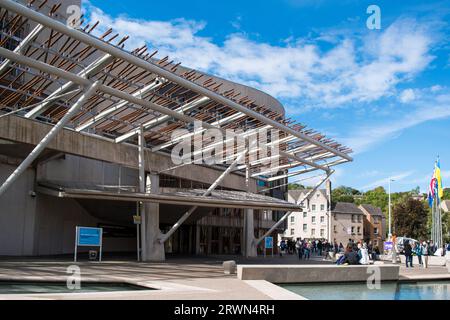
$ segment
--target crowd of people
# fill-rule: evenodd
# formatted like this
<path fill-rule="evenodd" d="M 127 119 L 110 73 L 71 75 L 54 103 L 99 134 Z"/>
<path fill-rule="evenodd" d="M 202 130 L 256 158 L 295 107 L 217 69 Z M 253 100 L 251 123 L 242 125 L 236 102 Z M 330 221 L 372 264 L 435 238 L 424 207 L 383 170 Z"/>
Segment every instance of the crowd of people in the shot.
<path fill-rule="evenodd" d="M 354 255 L 350 252 L 356 252 L 359 258 L 357 262 L 361 261 L 365 264 L 368 264 L 370 259 L 377 260 L 380 254 L 379 248 L 370 243 L 362 243 L 364 242 L 354 243 L 351 239 L 346 248 L 342 243 L 332 242 L 320 239 L 305 239 L 297 238 L 296 241 L 290 239 L 281 241 L 280 246 L 280 255 L 287 254 L 297 254 L 299 260 L 303 259 L 308 260 L 313 256 L 320 257 L 324 259 L 335 259 L 336 255 L 339 253 L 348 258 L 344 261 L 337 261 L 340 263 L 357 264 Z"/>
<path fill-rule="evenodd" d="M 335 241 L 333 243 L 322 239 L 305 239 L 297 238 L 296 242 L 292 239 L 282 240 L 280 244 L 280 256 L 287 254 L 291 255 L 296 254 L 299 260 L 303 259 L 308 260 L 313 256 L 325 259 L 332 259 L 336 264 L 340 265 L 349 264 L 347 265 L 368 264 L 372 261 L 379 260 L 380 250 L 377 246 L 373 246 L 371 242 L 357 241 L 350 239 L 346 246 Z M 405 254 L 406 262 L 406 267 L 413 267 L 413 257 L 417 256 L 419 267 L 428 268 L 428 256 L 440 255 L 444 256 L 448 252 L 450 252 L 450 244 L 443 245 L 443 248 L 439 248 L 431 241 L 422 241 L 418 242 L 412 241 L 404 241 L 401 253 Z M 400 251 L 396 245 L 393 250 Z"/>
<path fill-rule="evenodd" d="M 417 256 L 419 267 L 428 268 L 428 257 L 437 255 L 441 256 L 445 256 L 446 252 L 450 252 L 450 243 L 443 245 L 443 248 L 439 248 L 432 240 L 426 241 L 423 240 L 418 242 L 412 241 L 406 241 L 403 245 L 403 250 L 405 257 L 406 267 L 413 267 L 413 257 Z"/>

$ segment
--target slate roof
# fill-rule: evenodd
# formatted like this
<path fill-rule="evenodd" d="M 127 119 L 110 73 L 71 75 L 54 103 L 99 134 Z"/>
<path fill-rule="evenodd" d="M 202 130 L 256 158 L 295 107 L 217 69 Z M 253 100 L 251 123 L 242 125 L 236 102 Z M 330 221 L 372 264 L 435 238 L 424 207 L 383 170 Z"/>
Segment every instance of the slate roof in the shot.
<path fill-rule="evenodd" d="M 375 216 L 380 216 L 384 217 L 384 215 L 382 211 L 379 207 L 375 207 L 369 204 L 362 204 L 361 207 L 363 207 L 370 215 Z"/>
<path fill-rule="evenodd" d="M 310 190 L 311 189 L 297 189 L 295 190 L 288 190 L 288 194 L 296 201 L 297 201 L 303 196 L 307 194 Z M 320 189 L 315 192 L 320 192 L 326 198 L 327 198 L 326 191 L 325 189 Z"/>
<path fill-rule="evenodd" d="M 362 215 L 364 213 L 353 203 L 342 202 L 338 202 L 333 206 L 332 211 L 332 213 L 343 213 L 354 214 L 358 214 Z"/>

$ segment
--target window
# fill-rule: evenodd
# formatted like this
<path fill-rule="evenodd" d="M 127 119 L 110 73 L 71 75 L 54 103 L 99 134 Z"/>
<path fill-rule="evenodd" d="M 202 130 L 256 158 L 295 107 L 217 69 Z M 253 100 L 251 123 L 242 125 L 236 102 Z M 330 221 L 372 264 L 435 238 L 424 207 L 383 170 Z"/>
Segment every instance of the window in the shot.
<path fill-rule="evenodd" d="M 325 210 L 325 205 L 323 204 L 320 205 L 320 210 L 323 211 Z"/>
<path fill-rule="evenodd" d="M 295 222 L 295 216 L 291 216 L 290 219 L 290 221 L 293 225 Z"/>
<path fill-rule="evenodd" d="M 303 214 L 303 218 L 306 218 L 307 216 L 307 212 L 304 212 Z"/>
<path fill-rule="evenodd" d="M 307 224 L 303 224 L 303 231 L 306 232 L 307 230 Z"/>
<path fill-rule="evenodd" d="M 311 222 L 312 220 L 313 225 L 316 221 L 316 217 L 313 216 Z"/>
<path fill-rule="evenodd" d="M 337 227 L 336 224 L 333 228 L 334 232 L 337 233 Z"/>
<path fill-rule="evenodd" d="M 311 206 L 312 210 L 312 211 L 316 211 L 316 205 L 314 204 Z"/>
<path fill-rule="evenodd" d="M 377 235 L 378 235 L 378 228 L 374 228 L 374 234 Z"/>
<path fill-rule="evenodd" d="M 320 222 L 323 223 L 324 223 L 324 216 L 321 216 L 320 218 Z"/>
<path fill-rule="evenodd" d="M 352 222 L 356 222 L 356 218 L 357 220 L 356 216 L 357 215 L 352 215 Z"/>
<path fill-rule="evenodd" d="M 351 233 L 354 234 L 355 234 L 355 227 L 351 227 Z"/>
<path fill-rule="evenodd" d="M 311 236 L 315 236 L 315 229 L 311 229 Z"/>
<path fill-rule="evenodd" d="M 357 233 L 360 234 L 361 234 L 361 227 L 357 227 Z"/>
<path fill-rule="evenodd" d="M 320 237 L 324 237 L 324 229 L 320 229 Z"/>
<path fill-rule="evenodd" d="M 293 228 L 290 230 L 290 234 L 291 236 L 294 235 L 295 231 Z"/>
<path fill-rule="evenodd" d="M 379 221 L 378 220 L 378 217 L 373 217 L 373 221 L 376 225 Z"/>
<path fill-rule="evenodd" d="M 357 219 L 358 217 L 357 221 L 358 219 L 358 222 L 362 222 L 362 216 L 360 215 L 358 215 Z"/>

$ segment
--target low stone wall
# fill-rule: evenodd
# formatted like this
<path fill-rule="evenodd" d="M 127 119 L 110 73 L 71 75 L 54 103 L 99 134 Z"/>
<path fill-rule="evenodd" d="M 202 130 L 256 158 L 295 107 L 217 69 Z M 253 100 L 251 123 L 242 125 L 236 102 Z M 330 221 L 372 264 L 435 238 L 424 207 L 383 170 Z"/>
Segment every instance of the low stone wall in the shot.
<path fill-rule="evenodd" d="M 398 280 L 399 276 L 399 265 L 378 265 L 374 266 L 360 265 L 347 265 L 343 266 L 331 265 L 237 265 L 238 278 L 242 280 L 265 280 L 274 283 L 304 283 L 327 282 L 365 282 L 368 278 L 374 274 L 374 270 L 380 271 L 381 281 Z"/>

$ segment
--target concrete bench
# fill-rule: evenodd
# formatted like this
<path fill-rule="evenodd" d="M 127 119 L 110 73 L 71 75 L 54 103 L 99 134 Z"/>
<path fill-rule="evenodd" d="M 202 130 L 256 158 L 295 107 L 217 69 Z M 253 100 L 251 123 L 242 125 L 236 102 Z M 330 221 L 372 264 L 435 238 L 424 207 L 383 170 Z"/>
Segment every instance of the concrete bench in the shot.
<path fill-rule="evenodd" d="M 398 280 L 400 265 L 378 265 L 374 266 L 362 265 L 345 265 L 341 266 L 331 265 L 238 265 L 237 270 L 239 279 L 244 280 L 265 280 L 274 283 L 303 283 L 326 282 L 365 282 L 372 275 L 374 269 L 379 269 L 380 273 L 380 281 Z"/>

